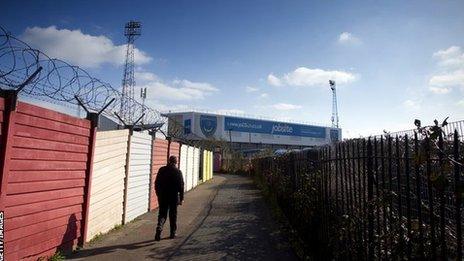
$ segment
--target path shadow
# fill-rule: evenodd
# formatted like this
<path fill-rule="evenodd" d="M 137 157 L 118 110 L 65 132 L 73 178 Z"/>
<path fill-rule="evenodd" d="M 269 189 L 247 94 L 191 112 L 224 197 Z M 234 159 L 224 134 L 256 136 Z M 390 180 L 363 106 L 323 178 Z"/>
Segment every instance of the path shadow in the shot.
<path fill-rule="evenodd" d="M 68 258 L 76 259 L 75 258 L 93 257 L 113 252 L 120 249 L 128 250 L 132 250 L 148 246 L 153 244 L 156 242 L 153 240 L 145 240 L 147 241 L 143 241 L 129 244 L 124 244 L 108 246 L 103 247 L 95 248 L 82 249 L 70 256 Z"/>
<path fill-rule="evenodd" d="M 79 238 L 77 238 L 78 230 L 77 232 L 78 226 L 77 224 L 78 222 L 77 218 L 75 214 L 71 214 L 68 219 L 66 230 L 63 235 L 60 244 L 57 248 L 60 252 L 64 254 L 68 254 L 72 253 L 74 246 L 75 240 Z"/>
<path fill-rule="evenodd" d="M 218 193 L 221 193 L 220 199 L 216 200 L 195 229 L 179 244 L 163 250 L 164 255 L 156 248 L 150 249 L 151 253 L 148 258 L 171 260 L 207 259 L 212 260 L 222 259 L 255 260 L 298 260 L 296 256 L 285 238 L 280 233 L 279 228 L 273 220 L 271 213 L 253 182 L 239 183 L 230 182 L 222 185 Z M 243 196 L 236 196 L 240 192 Z M 234 201 L 227 202 L 230 199 Z"/>

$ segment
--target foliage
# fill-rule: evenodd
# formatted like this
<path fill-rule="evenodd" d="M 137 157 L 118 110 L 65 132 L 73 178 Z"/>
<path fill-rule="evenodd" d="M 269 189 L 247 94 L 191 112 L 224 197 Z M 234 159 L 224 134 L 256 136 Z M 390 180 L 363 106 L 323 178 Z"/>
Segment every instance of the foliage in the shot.
<path fill-rule="evenodd" d="M 99 241 L 103 236 L 103 234 L 101 233 L 99 233 L 95 235 L 89 242 L 89 244 L 93 244 Z"/>
<path fill-rule="evenodd" d="M 280 207 L 292 226 L 312 250 L 316 259 L 370 259 L 400 259 L 404 258 L 419 259 L 426 257 L 438 257 L 442 254 L 441 250 L 445 245 L 447 258 L 455 259 L 457 250 L 456 239 L 455 202 L 464 195 L 464 184 L 459 178 L 456 182 L 454 172 L 457 166 L 462 166 L 462 155 L 457 157 L 453 154 L 455 150 L 463 151 L 463 143 L 444 136 L 442 128 L 448 124 L 446 118 L 440 125 L 437 120 L 430 127 L 422 127 L 420 121 L 416 120 L 416 137 L 391 137 L 388 133 L 380 139 L 360 139 L 350 140 L 308 151 L 302 151 L 276 156 L 268 155 L 252 159 L 251 172 L 265 181 Z M 370 184 L 368 176 L 373 178 Z"/>
<path fill-rule="evenodd" d="M 61 252 L 58 252 L 56 253 L 48 259 L 50 260 L 48 261 L 56 261 L 63 260 L 65 259 L 64 255 L 61 254 Z"/>
<path fill-rule="evenodd" d="M 65 260 L 65 256 L 59 251 L 58 250 L 55 254 L 47 258 L 46 257 L 42 257 L 37 260 L 59 261 L 64 260 Z"/>

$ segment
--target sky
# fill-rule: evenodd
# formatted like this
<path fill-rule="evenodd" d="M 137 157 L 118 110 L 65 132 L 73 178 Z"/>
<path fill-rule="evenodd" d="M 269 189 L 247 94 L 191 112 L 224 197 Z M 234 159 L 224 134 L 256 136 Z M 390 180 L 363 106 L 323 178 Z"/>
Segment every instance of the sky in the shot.
<path fill-rule="evenodd" d="M 84 68 L 93 76 L 111 84 L 114 88 L 121 88 L 125 50 L 124 24 L 131 19 L 142 22 L 142 34 L 135 42 L 135 53 L 137 94 L 140 87 L 147 87 L 147 104 L 161 111 L 205 110 L 223 113 L 243 114 L 330 125 L 332 110 L 332 94 L 327 80 L 335 80 L 337 85 L 338 110 L 343 136 L 349 138 L 414 128 L 414 118 L 428 123 L 450 117 L 449 121 L 464 120 L 464 1 L 324 1 L 99 1 L 17 1 L 3 0 L 0 25 L 32 46 L 48 54 Z"/>

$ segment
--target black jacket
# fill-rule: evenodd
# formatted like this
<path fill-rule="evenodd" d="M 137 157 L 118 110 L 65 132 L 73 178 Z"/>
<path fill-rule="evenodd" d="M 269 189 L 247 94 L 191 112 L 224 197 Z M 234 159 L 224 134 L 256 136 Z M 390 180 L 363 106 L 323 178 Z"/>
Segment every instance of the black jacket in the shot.
<path fill-rule="evenodd" d="M 182 174 L 180 170 L 174 165 L 168 165 L 159 169 L 158 173 L 155 180 L 155 188 L 156 194 L 159 199 L 163 199 L 176 200 L 179 196 L 179 200 L 182 201 L 184 197 L 184 183 Z"/>

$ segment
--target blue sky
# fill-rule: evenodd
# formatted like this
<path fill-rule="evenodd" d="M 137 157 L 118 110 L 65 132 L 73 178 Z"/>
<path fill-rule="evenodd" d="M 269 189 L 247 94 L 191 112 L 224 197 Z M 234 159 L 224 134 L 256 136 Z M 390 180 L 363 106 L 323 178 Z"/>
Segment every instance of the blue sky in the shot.
<path fill-rule="evenodd" d="M 136 40 L 137 85 L 148 87 L 148 103 L 159 110 L 180 110 L 193 108 L 213 111 L 242 113 L 294 120 L 330 124 L 331 110 L 331 95 L 327 82 L 330 77 L 337 80 L 340 122 L 345 138 L 411 128 L 416 117 L 427 123 L 450 116 L 451 121 L 464 119 L 464 30 L 464 1 L 390 1 L 383 3 L 375 1 L 123 1 L 7 1 L 2 2 L 2 15 L 0 25 L 45 52 L 86 68 L 91 74 L 119 88 L 121 83 L 124 46 L 123 26 L 130 18 L 143 22 L 142 36 Z"/>

